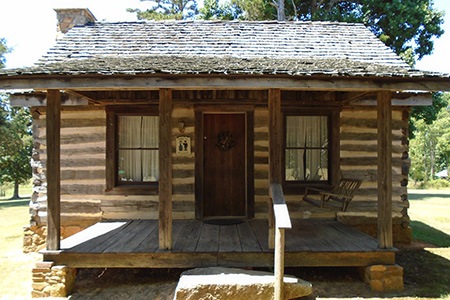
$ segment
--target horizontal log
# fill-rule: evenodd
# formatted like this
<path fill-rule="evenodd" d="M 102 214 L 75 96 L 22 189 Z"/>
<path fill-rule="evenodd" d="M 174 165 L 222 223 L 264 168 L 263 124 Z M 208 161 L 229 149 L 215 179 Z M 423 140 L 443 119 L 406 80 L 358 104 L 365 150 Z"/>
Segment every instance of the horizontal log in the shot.
<path fill-rule="evenodd" d="M 95 254 L 43 251 L 44 256 L 43 260 L 52 261 L 56 264 L 62 264 L 72 268 L 182 268 L 207 267 L 220 265 L 225 266 L 244 267 L 249 265 L 261 267 L 269 267 L 273 266 L 273 253 L 173 253 L 167 252 L 145 253 L 107 253 Z M 327 266 L 342 267 L 347 266 L 390 265 L 395 264 L 395 252 L 391 251 L 382 252 L 359 252 L 355 253 L 343 252 L 307 252 L 285 253 L 285 266 L 290 267 L 310 267 Z"/>
<path fill-rule="evenodd" d="M 377 119 L 357 118 L 352 118 L 342 117 L 340 120 L 341 127 L 347 127 L 366 128 L 370 128 L 377 129 Z M 408 123 L 404 121 L 400 120 L 392 120 L 392 128 L 393 130 L 400 129 L 404 128 L 408 126 Z"/>
<path fill-rule="evenodd" d="M 63 119 L 61 123 L 61 128 L 70 128 L 91 127 L 106 127 L 106 119 L 104 118 L 98 118 L 96 115 L 96 118 L 91 118 L 87 119 L 80 113 L 78 118 Z M 39 128 L 45 128 L 45 118 L 40 119 L 33 122 L 33 125 L 37 126 Z"/>
<path fill-rule="evenodd" d="M 61 194 L 78 194 L 93 195 L 102 194 L 105 192 L 106 184 L 102 185 L 90 185 L 76 184 L 72 184 L 66 185 L 62 183 L 61 186 Z"/>
<path fill-rule="evenodd" d="M 29 94 L 26 93 L 22 94 L 10 94 L 10 103 L 12 107 L 22 107 L 43 106 L 47 106 L 47 99 L 45 94 Z M 84 98 L 66 94 L 62 93 L 61 96 L 61 105 L 68 106 L 85 106 L 89 104 L 88 100 Z"/>
<path fill-rule="evenodd" d="M 340 150 L 342 151 L 355 152 L 371 152 L 376 154 L 377 149 L 377 145 L 375 144 L 369 144 L 365 143 L 357 144 L 347 144 L 344 143 L 340 144 Z M 405 147 L 400 145 L 393 145 L 392 149 L 393 153 L 402 153 L 405 151 Z"/>
<path fill-rule="evenodd" d="M 428 106 L 432 105 L 432 96 L 431 92 L 426 94 L 420 94 L 412 95 L 406 98 L 396 98 L 394 95 L 391 101 L 391 105 L 394 106 L 408 106 L 406 107 L 415 106 Z M 358 99 L 357 101 L 353 101 L 351 105 L 373 106 L 377 106 L 377 101 L 375 93 L 372 97 L 368 97 L 364 99 Z"/>
<path fill-rule="evenodd" d="M 319 77 L 303 76 L 263 76 L 255 75 L 244 78 L 240 75 L 188 76 L 176 76 L 172 75 L 162 76 L 131 76 L 127 75 L 121 76 L 101 76 L 96 75 L 74 76 L 57 76 L 52 76 L 31 78 L 16 76 L 5 77 L 1 80 L 3 89 L 10 90 L 21 90 L 32 89 L 41 90 L 45 89 L 64 90 L 69 89 L 77 92 L 84 91 L 109 90 L 149 90 L 149 86 L 155 90 L 165 88 L 176 90 L 205 90 L 209 89 L 232 90 L 257 90 L 278 88 L 287 90 L 346 91 L 437 91 L 450 91 L 450 84 L 446 78 L 432 78 L 425 80 L 419 77 L 415 78 L 410 77 L 389 79 L 385 78 L 355 78 L 323 76 Z"/>
<path fill-rule="evenodd" d="M 67 213 L 80 215 L 91 214 L 101 214 L 100 202 L 98 201 L 61 201 L 61 212 L 64 214 L 69 214 Z"/>
<path fill-rule="evenodd" d="M 376 141 L 377 139 L 377 134 L 376 132 L 370 133 L 363 133 L 345 132 L 341 132 L 341 142 L 348 140 L 349 141 L 358 141 L 362 142 L 367 141 Z"/>
<path fill-rule="evenodd" d="M 195 175 L 195 171 L 192 167 L 192 169 L 181 169 L 173 168 L 172 175 L 173 173 L 173 178 L 193 178 Z"/>
<path fill-rule="evenodd" d="M 193 194 L 195 190 L 195 184 L 193 183 L 194 184 L 189 184 L 179 185 L 173 186 L 173 194 Z"/>
<path fill-rule="evenodd" d="M 357 158 L 350 157 L 346 158 L 341 158 L 340 160 L 340 164 L 344 166 L 351 166 L 358 165 L 373 166 L 377 165 L 377 157 L 361 157 Z M 393 158 L 392 161 L 392 165 L 395 166 L 401 166 L 403 159 L 400 157 L 397 158 Z"/>
<path fill-rule="evenodd" d="M 104 169 L 92 170 L 85 170 L 81 169 L 77 170 L 69 169 L 62 169 L 61 172 L 61 179 L 62 181 L 67 180 L 71 180 L 84 179 L 82 180 L 91 179 L 100 179 L 105 180 L 105 169 L 103 168 Z"/>
<path fill-rule="evenodd" d="M 105 142 L 106 140 L 105 136 L 107 136 L 103 133 L 98 133 L 89 135 L 85 135 L 85 134 L 80 133 L 78 134 L 74 134 L 61 136 L 61 145 L 65 145 L 82 143 L 97 142 Z M 34 140 L 34 141 L 44 145 L 46 144 L 46 137 L 44 136 L 39 136 L 39 137 Z"/>

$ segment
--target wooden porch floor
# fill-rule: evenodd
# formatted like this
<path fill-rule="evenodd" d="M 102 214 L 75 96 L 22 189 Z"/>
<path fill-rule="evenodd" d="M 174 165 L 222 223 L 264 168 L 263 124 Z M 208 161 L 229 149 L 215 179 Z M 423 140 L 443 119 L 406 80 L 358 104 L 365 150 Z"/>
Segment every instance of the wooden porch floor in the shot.
<path fill-rule="evenodd" d="M 117 267 L 161 268 L 182 268 L 211 266 L 256 267 L 267 267 L 273 265 L 273 251 L 268 249 L 268 227 L 267 220 L 254 220 L 235 225 L 212 225 L 194 220 L 173 220 L 173 250 L 161 252 L 158 248 L 158 220 L 135 220 L 119 222 L 104 222 L 98 223 L 77 234 L 61 241 L 61 251 L 43 251 L 44 259 L 77 268 Z M 332 220 L 293 220 L 293 228 L 286 231 L 285 266 L 365 266 L 375 264 L 395 264 L 395 250 L 379 250 L 377 240 L 350 227 Z"/>

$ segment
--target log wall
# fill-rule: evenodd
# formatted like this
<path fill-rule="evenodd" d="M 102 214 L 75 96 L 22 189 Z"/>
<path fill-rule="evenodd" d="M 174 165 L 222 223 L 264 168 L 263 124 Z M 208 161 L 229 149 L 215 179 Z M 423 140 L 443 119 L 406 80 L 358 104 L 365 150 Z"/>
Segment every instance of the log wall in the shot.
<path fill-rule="evenodd" d="M 67 235 L 102 219 L 158 219 L 158 195 L 111 195 L 105 194 L 106 113 L 103 107 L 93 107 L 88 110 L 79 108 L 66 108 L 62 110 L 61 147 L 61 219 L 65 229 L 62 234 Z M 343 177 L 361 178 L 363 183 L 349 208 L 350 213 L 368 212 L 373 213 L 377 211 L 377 125 L 376 107 L 350 107 L 342 109 L 341 116 L 340 164 Z M 174 100 L 172 116 L 172 127 L 173 219 L 195 219 L 195 128 L 194 100 L 206 96 L 198 92 L 174 93 Z M 254 182 L 255 218 L 267 218 L 267 212 L 269 177 L 268 152 L 269 148 L 268 133 L 269 116 L 267 108 L 267 96 L 258 91 L 244 95 L 255 105 L 254 120 Z M 407 132 L 407 109 L 397 108 L 393 112 L 393 212 L 400 217 L 404 227 L 408 225 L 407 209 L 408 205 L 406 188 L 409 164 L 408 157 Z M 32 225 L 45 225 L 46 203 L 45 164 L 46 158 L 45 108 L 33 108 L 34 141 L 33 168 L 35 184 L 32 202 Z M 335 213 L 312 207 L 301 201 L 302 195 L 285 195 L 292 218 L 325 217 L 334 217 Z M 178 136 L 187 136 L 191 138 L 191 155 L 176 155 L 175 141 Z M 239 102 L 241 97 L 234 93 L 229 95 L 220 95 L 220 98 L 235 97 Z M 181 120 L 185 125 L 184 133 L 179 131 L 178 124 Z"/>

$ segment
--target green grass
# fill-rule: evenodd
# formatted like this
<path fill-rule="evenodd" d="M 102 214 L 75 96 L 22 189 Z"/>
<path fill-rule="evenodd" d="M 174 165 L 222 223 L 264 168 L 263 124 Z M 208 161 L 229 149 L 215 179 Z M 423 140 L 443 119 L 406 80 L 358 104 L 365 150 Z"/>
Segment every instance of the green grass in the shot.
<path fill-rule="evenodd" d="M 31 294 L 31 270 L 40 255 L 35 253 L 25 254 L 22 251 L 23 231 L 23 227 L 29 225 L 29 207 L 28 205 L 29 199 L 15 201 L 0 201 L 0 255 L 0 274 L 5 274 L 0 281 L 0 290 L 1 292 L 0 299 L 29 299 Z"/>
<path fill-rule="evenodd" d="M 440 247 L 450 247 L 450 235 L 449 235 L 426 224 L 419 221 L 411 221 L 410 223 L 413 230 L 413 239 L 423 241 L 434 245 Z"/>
<path fill-rule="evenodd" d="M 410 208 L 407 210 L 411 220 L 411 226 L 413 230 L 413 238 L 442 247 L 450 247 L 450 191 L 446 190 L 409 190 L 409 194 Z"/>
<path fill-rule="evenodd" d="M 3 184 L 5 185 L 0 185 L 0 201 L 5 200 L 9 200 L 13 195 L 13 185 L 11 184 Z M 22 198 L 29 198 L 32 192 L 32 184 L 31 182 L 25 185 L 20 185 L 19 190 L 19 196 Z"/>

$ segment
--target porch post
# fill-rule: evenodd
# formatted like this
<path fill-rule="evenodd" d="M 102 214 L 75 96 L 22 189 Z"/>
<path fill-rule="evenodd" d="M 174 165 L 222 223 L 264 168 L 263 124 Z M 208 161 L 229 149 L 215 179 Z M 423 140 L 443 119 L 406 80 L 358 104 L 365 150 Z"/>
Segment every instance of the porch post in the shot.
<path fill-rule="evenodd" d="M 167 250 L 172 248 L 172 148 L 171 144 L 172 116 L 172 91 L 169 89 L 160 89 L 159 92 L 159 248 L 163 250 Z"/>
<path fill-rule="evenodd" d="M 276 183 L 281 184 L 282 182 L 282 157 L 281 153 L 282 149 L 282 123 L 281 100 L 281 89 L 270 89 L 268 92 L 269 125 L 269 180 L 270 184 Z M 269 198 L 268 207 L 268 213 L 269 233 L 268 240 L 269 248 L 273 249 L 275 245 L 275 224 L 273 206 Z"/>
<path fill-rule="evenodd" d="M 393 247 L 392 220 L 392 117 L 391 94 L 389 91 L 380 91 L 377 95 L 377 108 L 378 114 L 377 118 L 378 122 L 378 179 L 378 231 L 379 247 L 385 249 Z"/>
<path fill-rule="evenodd" d="M 46 126 L 47 158 L 47 165 L 46 169 L 47 185 L 47 250 L 60 250 L 60 165 L 60 151 L 61 105 L 61 95 L 59 90 L 47 90 Z"/>

